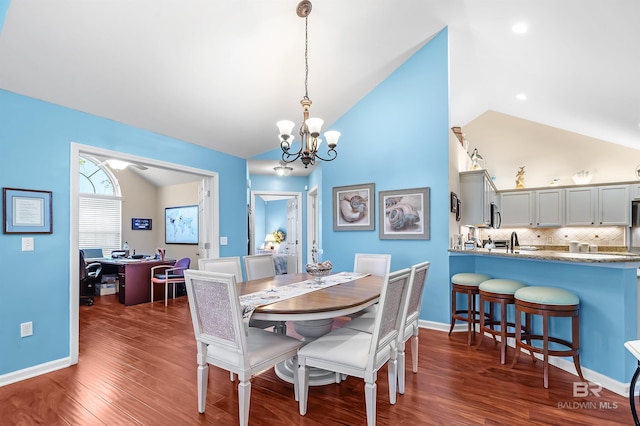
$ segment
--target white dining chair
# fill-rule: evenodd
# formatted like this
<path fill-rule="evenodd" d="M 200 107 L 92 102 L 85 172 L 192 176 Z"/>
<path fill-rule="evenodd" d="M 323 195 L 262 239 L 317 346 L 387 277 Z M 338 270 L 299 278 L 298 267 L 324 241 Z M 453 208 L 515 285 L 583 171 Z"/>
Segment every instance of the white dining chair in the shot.
<path fill-rule="evenodd" d="M 234 274 L 237 283 L 242 282 L 242 273 L 240 259 L 239 255 L 234 257 L 225 257 L 217 258 L 199 259 L 198 264 L 200 270 L 212 272 L 225 273 Z M 286 323 L 282 321 L 271 321 L 250 319 L 249 324 L 250 327 L 256 327 L 264 329 L 273 327 L 275 332 L 283 334 L 286 334 Z"/>
<path fill-rule="evenodd" d="M 241 312 L 241 307 L 234 275 L 204 271 L 188 270 L 185 273 L 185 283 L 197 346 L 197 355 L 198 411 L 204 414 L 206 403 L 209 364 L 225 369 L 238 375 L 239 425 L 244 426 L 248 425 L 251 391 L 251 377 L 279 363 L 293 358 L 293 364 L 296 365 L 296 353 L 303 343 L 295 338 L 244 325 Z M 294 395 L 298 400 L 297 380 L 294 380 Z"/>
<path fill-rule="evenodd" d="M 247 281 L 275 276 L 275 267 L 273 262 L 273 258 L 271 254 L 261 254 L 257 255 L 251 255 L 243 256 Z"/>
<path fill-rule="evenodd" d="M 419 319 L 423 293 L 427 278 L 430 265 L 430 261 L 426 261 L 411 266 L 410 283 L 411 291 L 407 293 L 407 298 L 406 302 L 407 308 L 404 325 L 400 330 L 397 343 L 398 353 L 398 392 L 404 395 L 405 387 L 405 346 L 407 341 L 411 339 L 412 372 L 417 374 L 418 368 L 418 351 Z M 361 316 L 345 324 L 344 327 L 350 328 L 361 331 L 372 333 L 375 325 L 375 315 L 371 313 L 366 313 Z"/>
<path fill-rule="evenodd" d="M 213 272 L 234 274 L 237 283 L 243 281 L 240 258 L 238 255 L 233 257 L 224 257 L 214 258 L 198 259 L 198 266 L 199 270 Z"/>
<path fill-rule="evenodd" d="M 376 404 L 377 392 L 376 377 L 379 369 L 387 363 L 390 404 L 396 403 L 397 364 L 397 351 L 396 347 L 397 337 L 406 313 L 406 292 L 410 291 L 410 269 L 407 268 L 387 275 L 381 290 L 380 305 L 377 313 L 373 332 L 369 333 L 343 327 L 334 330 L 307 344 L 298 350 L 299 378 L 299 408 L 301 416 L 307 413 L 309 367 L 315 367 L 350 376 L 360 377 L 364 379 L 367 426 L 374 426 L 376 421 Z"/>
<path fill-rule="evenodd" d="M 354 257 L 354 272 L 363 273 L 367 273 L 380 276 L 386 276 L 390 271 L 391 254 L 378 254 L 356 253 Z"/>
<path fill-rule="evenodd" d="M 388 274 L 390 270 L 391 254 L 378 254 L 356 253 L 354 257 L 354 272 L 371 274 L 373 275 L 384 276 Z M 359 312 L 349 315 L 350 318 L 356 318 L 364 313 L 371 313 L 375 314 L 378 305 L 374 304 L 366 308 Z"/>

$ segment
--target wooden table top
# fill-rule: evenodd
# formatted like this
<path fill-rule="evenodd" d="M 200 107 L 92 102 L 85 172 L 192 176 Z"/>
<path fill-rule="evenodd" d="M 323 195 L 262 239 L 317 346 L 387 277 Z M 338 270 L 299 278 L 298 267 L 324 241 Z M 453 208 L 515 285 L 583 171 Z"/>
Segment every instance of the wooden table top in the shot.
<path fill-rule="evenodd" d="M 254 312 L 253 317 L 257 319 L 284 319 L 288 320 L 299 319 L 313 319 L 334 317 L 356 312 L 378 301 L 384 278 L 380 276 L 369 275 L 362 278 L 308 293 L 278 302 L 258 307 Z M 273 277 L 239 283 L 239 294 L 243 295 L 307 280 L 314 278 L 306 273 L 278 275 Z"/>

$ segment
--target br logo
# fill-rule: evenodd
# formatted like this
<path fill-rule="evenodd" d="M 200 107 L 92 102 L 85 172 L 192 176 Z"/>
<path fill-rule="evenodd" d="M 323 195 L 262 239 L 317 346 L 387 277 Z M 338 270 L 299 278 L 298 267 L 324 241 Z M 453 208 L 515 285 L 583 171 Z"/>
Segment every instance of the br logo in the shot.
<path fill-rule="evenodd" d="M 602 389 L 602 385 L 595 383 L 573 382 L 573 397 L 587 397 L 591 394 L 596 397 L 600 397 L 600 393 Z"/>

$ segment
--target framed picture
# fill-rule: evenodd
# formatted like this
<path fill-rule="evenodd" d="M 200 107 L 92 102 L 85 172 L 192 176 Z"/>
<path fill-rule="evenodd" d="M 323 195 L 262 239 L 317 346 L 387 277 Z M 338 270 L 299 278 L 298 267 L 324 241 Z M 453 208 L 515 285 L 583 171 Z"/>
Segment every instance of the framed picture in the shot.
<path fill-rule="evenodd" d="M 362 230 L 375 230 L 375 225 L 374 216 L 375 212 L 374 205 L 374 183 L 335 187 L 333 189 L 333 231 Z"/>
<path fill-rule="evenodd" d="M 457 213 L 458 209 L 458 198 L 456 193 L 452 192 L 450 194 L 450 211 L 453 213 Z"/>
<path fill-rule="evenodd" d="M 142 218 L 132 218 L 132 230 L 152 230 L 152 219 Z"/>
<path fill-rule="evenodd" d="M 3 221 L 4 225 L 3 232 L 7 234 L 52 234 L 52 191 L 45 191 L 11 188 L 3 188 Z"/>
<path fill-rule="evenodd" d="M 165 208 L 165 244 L 198 244 L 199 231 L 198 228 L 199 221 L 198 214 L 198 205 L 170 207 Z"/>
<path fill-rule="evenodd" d="M 419 188 L 379 192 L 379 239 L 411 239 L 426 240 L 430 239 L 430 217 L 429 213 L 430 205 L 430 187 Z"/>

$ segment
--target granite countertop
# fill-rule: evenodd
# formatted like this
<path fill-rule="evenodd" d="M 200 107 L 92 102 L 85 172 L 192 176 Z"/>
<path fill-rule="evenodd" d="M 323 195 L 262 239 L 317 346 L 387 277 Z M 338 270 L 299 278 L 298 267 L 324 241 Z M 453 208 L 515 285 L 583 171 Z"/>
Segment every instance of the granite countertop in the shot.
<path fill-rule="evenodd" d="M 476 255 L 485 255 L 507 257 L 562 261 L 569 262 L 596 263 L 640 262 L 640 254 L 615 252 L 577 253 L 572 253 L 564 251 L 540 250 L 517 250 L 513 253 L 507 252 L 505 248 L 493 249 L 480 248 L 473 250 L 460 250 L 450 249 L 449 252 Z"/>

